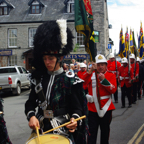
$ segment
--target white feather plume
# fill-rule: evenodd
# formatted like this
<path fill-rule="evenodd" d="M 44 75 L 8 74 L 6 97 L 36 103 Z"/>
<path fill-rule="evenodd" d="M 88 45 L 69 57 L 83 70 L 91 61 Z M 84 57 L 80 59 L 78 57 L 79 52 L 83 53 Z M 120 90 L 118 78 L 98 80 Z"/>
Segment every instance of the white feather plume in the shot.
<path fill-rule="evenodd" d="M 66 20 L 62 19 L 60 19 L 56 21 L 59 26 L 60 30 L 61 38 L 62 44 L 62 48 L 64 48 L 64 47 L 67 43 L 67 24 Z"/>

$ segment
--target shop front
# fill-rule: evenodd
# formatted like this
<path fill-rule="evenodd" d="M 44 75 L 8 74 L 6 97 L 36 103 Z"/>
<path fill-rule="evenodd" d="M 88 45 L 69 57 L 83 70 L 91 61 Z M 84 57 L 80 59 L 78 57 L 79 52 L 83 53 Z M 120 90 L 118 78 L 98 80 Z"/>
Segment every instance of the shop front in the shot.
<path fill-rule="evenodd" d="M 0 50 L 0 67 L 10 66 L 9 65 L 11 64 L 12 50 Z"/>
<path fill-rule="evenodd" d="M 90 58 L 89 54 L 70 54 L 64 57 L 64 61 L 66 64 L 70 64 L 72 59 L 74 59 L 78 62 L 83 62 L 85 60 L 89 60 Z"/>

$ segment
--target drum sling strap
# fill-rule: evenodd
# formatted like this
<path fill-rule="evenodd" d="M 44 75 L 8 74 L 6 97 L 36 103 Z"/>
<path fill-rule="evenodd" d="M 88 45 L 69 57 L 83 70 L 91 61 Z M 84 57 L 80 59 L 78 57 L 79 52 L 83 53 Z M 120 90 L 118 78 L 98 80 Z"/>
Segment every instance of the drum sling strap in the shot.
<path fill-rule="evenodd" d="M 40 106 L 43 110 L 46 110 L 48 106 L 46 98 L 44 94 L 41 82 L 41 80 L 36 79 L 36 82 L 35 91 L 37 94 L 40 101 L 39 107 Z"/>

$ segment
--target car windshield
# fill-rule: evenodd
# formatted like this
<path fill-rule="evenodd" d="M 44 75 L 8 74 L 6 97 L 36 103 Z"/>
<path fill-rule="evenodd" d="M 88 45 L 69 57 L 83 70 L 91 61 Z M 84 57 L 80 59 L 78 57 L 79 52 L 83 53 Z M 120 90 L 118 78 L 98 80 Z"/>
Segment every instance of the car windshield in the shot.
<path fill-rule="evenodd" d="M 16 71 L 16 69 L 14 68 L 1 68 L 0 70 L 0 74 L 7 73 L 15 73 Z"/>

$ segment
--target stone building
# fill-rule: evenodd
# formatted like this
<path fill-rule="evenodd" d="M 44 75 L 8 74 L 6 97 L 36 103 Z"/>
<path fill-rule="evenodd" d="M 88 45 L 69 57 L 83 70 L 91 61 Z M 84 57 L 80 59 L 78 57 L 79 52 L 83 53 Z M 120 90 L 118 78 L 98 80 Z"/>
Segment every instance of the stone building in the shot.
<path fill-rule="evenodd" d="M 33 37 L 35 33 L 38 26 L 42 23 L 49 20 L 54 20 L 64 18 L 62 19 L 67 19 L 68 27 L 72 30 L 74 37 L 75 35 L 74 42 L 74 50 L 69 56 L 65 57 L 65 60 L 69 60 L 72 58 L 79 59 L 77 60 L 82 61 L 87 58 L 88 55 L 86 54 L 83 41 L 83 36 L 76 33 L 75 29 L 74 16 L 74 0 L 0 0 L 0 66 L 17 65 L 25 66 L 27 70 L 31 68 L 32 55 L 33 41 Z M 91 0 L 93 12 L 94 20 L 94 30 L 99 32 L 99 41 L 97 44 L 97 52 L 106 55 L 109 53 L 107 47 L 109 38 L 108 19 L 107 0 Z"/>

